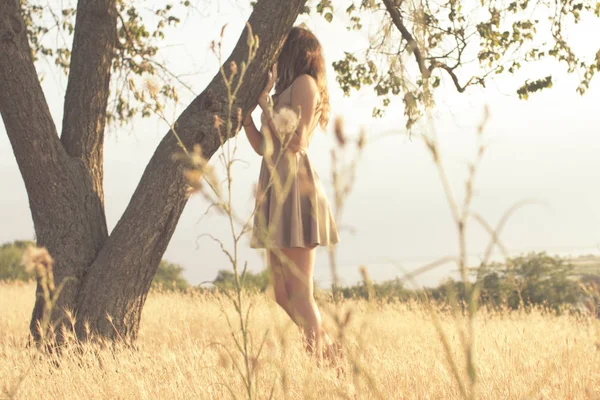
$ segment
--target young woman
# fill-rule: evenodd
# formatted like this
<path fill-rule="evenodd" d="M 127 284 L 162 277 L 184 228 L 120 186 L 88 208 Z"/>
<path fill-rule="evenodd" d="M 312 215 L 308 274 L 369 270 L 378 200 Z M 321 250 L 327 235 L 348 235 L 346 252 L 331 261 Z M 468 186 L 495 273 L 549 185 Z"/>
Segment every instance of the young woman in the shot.
<path fill-rule="evenodd" d="M 259 132 L 249 112 L 242 123 L 252 148 L 263 157 L 257 192 L 256 210 L 251 247 L 266 249 L 276 300 L 298 326 L 303 329 L 310 351 L 316 351 L 319 358 L 323 351 L 322 340 L 328 341 L 322 330 L 321 317 L 313 296 L 313 273 L 317 246 L 328 246 L 339 241 L 337 229 L 325 194 L 318 177 L 310 162 L 306 151 L 317 125 L 324 129 L 327 125 L 329 114 L 329 98 L 325 76 L 325 64 L 321 46 L 314 34 L 305 28 L 293 27 L 286 39 L 277 63 L 269 74 L 269 81 L 257 101 L 262 110 L 262 127 Z M 297 113 L 297 124 L 288 137 L 284 138 L 281 120 L 286 108 Z M 270 92 L 275 84 L 274 102 L 271 103 Z"/>

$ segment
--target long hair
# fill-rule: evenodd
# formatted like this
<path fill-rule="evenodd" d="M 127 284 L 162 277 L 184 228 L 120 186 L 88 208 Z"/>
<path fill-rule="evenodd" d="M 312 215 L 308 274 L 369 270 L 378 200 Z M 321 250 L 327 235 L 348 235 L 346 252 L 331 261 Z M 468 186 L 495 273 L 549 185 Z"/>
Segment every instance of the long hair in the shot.
<path fill-rule="evenodd" d="M 289 33 L 283 46 L 279 56 L 277 69 L 278 79 L 275 87 L 276 95 L 278 95 L 291 85 L 296 78 L 302 75 L 307 74 L 314 78 L 318 87 L 320 98 L 319 106 L 321 113 L 319 122 L 322 128 L 326 129 L 329 119 L 329 96 L 326 79 L 326 68 L 321 45 L 315 35 L 308 29 L 301 27 L 293 27 Z"/>

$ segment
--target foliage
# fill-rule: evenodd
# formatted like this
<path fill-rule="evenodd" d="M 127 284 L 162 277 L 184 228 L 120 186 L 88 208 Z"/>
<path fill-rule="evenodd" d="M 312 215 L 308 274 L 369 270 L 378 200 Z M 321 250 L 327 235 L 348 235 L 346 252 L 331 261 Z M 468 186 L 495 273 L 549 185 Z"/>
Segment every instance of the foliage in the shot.
<path fill-rule="evenodd" d="M 122 125 L 131 121 L 135 116 L 150 117 L 153 109 L 169 100 L 178 100 L 177 88 L 190 88 L 158 58 L 158 51 L 161 43 L 170 28 L 176 27 L 181 21 L 182 17 L 193 5 L 190 0 L 182 0 L 178 2 L 156 5 L 134 1 L 116 0 L 116 12 L 118 13 L 117 40 L 112 67 L 111 95 L 107 112 L 107 122 Z M 37 63 L 50 62 L 56 65 L 66 76 L 69 72 L 71 53 L 77 11 L 76 1 L 70 0 L 54 4 L 38 0 L 21 0 L 21 6 L 34 59 Z M 148 99 L 146 95 L 136 81 L 140 82 L 151 78 L 157 85 L 158 98 Z"/>
<path fill-rule="evenodd" d="M 552 257 L 544 253 L 538 253 L 511 259 L 509 265 L 498 265 L 490 271 L 484 274 L 483 279 L 482 296 L 489 296 L 491 304 L 498 304 L 502 301 L 506 302 L 509 307 L 514 309 L 520 306 L 543 305 L 550 306 L 554 308 L 567 304 L 575 304 L 582 295 L 580 288 L 574 277 L 574 266 L 559 257 Z"/>
<path fill-rule="evenodd" d="M 369 297 L 369 292 L 372 288 L 372 293 L 376 299 L 385 300 L 402 300 L 400 301 L 408 300 L 415 297 L 414 292 L 406 288 L 400 278 L 379 283 L 371 283 L 369 288 L 366 283 L 362 283 L 352 286 L 342 288 L 341 292 L 344 298 L 349 299 L 361 299 L 359 298 L 368 299 Z"/>
<path fill-rule="evenodd" d="M 433 94 L 443 80 L 448 78 L 457 91 L 462 92 L 472 85 L 484 86 L 494 75 L 515 74 L 524 64 L 550 58 L 566 64 L 568 72 L 578 74 L 581 78 L 577 91 L 582 94 L 587 90 L 593 77 L 600 68 L 600 48 L 596 54 L 582 55 L 576 54 L 567 39 L 568 28 L 581 22 L 600 17 L 600 6 L 594 0 L 545 2 L 540 1 L 518 0 L 505 3 L 458 0 L 406 2 L 395 0 L 352 0 L 345 10 L 348 30 L 367 30 L 366 21 L 377 20 L 378 30 L 371 37 L 371 44 L 365 52 L 346 52 L 344 58 L 333 63 L 337 81 L 346 95 L 365 86 L 372 87 L 382 102 L 373 109 L 373 116 L 381 116 L 393 96 L 402 95 L 409 129 L 422 115 L 425 106 L 433 104 Z M 115 53 L 108 118 L 109 122 L 125 124 L 137 115 L 149 117 L 154 109 L 166 101 L 178 99 L 177 89 L 189 90 L 189 86 L 158 58 L 158 50 L 169 29 L 176 27 L 194 5 L 191 0 L 183 0 L 158 6 L 117 0 L 118 26 L 118 40 Z M 70 51 L 76 16 L 76 6 L 73 0 L 54 5 L 38 0 L 20 0 L 35 61 L 51 61 L 67 74 L 70 63 Z M 552 87 L 552 76 L 531 76 L 516 90 L 520 99 L 527 99 L 529 94 Z M 312 7 L 305 7 L 304 13 L 314 13 L 331 22 L 336 14 L 331 0 L 321 0 Z M 142 79 L 155 78 L 160 99 L 148 99 L 138 83 Z"/>
<path fill-rule="evenodd" d="M 408 2 L 395 0 L 353 0 L 346 9 L 348 30 L 366 30 L 365 21 L 374 22 L 378 29 L 370 38 L 370 46 L 363 53 L 346 52 L 344 58 L 333 63 L 338 82 L 346 95 L 365 86 L 373 87 L 376 94 L 382 98 L 381 106 L 373 109 L 373 116 L 381 116 L 392 96 L 402 95 L 409 129 L 421 116 L 425 108 L 433 104 L 433 95 L 443 79 L 448 79 L 458 92 L 464 92 L 469 86 L 478 85 L 484 87 L 493 76 L 504 74 L 514 75 L 524 64 L 551 58 L 565 64 L 569 73 L 577 73 L 581 78 L 577 90 L 581 95 L 587 90 L 595 73 L 600 70 L 600 52 L 584 55 L 576 54 L 567 39 L 568 29 L 584 20 L 588 22 L 600 17 L 600 5 L 594 0 L 545 2 L 541 1 L 517 0 L 506 3 L 458 0 Z M 518 98 L 527 99 L 529 94 L 552 87 L 552 76 L 532 76 L 517 89 Z M 316 11 L 331 22 L 333 7 L 331 1 L 320 1 Z"/>
<path fill-rule="evenodd" d="M 544 306 L 559 311 L 564 305 L 574 305 L 584 297 L 584 292 L 576 278 L 574 266 L 565 259 L 550 256 L 545 253 L 534 253 L 510 259 L 506 264 L 493 264 L 485 268 L 480 268 L 475 271 L 477 280 L 480 284 L 480 302 L 491 307 L 507 307 L 511 309 L 526 308 L 533 306 Z M 431 298 L 446 303 L 452 296 L 456 296 L 460 302 L 464 301 L 464 283 L 448 280 L 435 288 L 426 290 Z"/>
<path fill-rule="evenodd" d="M 533 306 L 541 306 L 551 308 L 558 311 L 564 306 L 573 306 L 584 298 L 585 292 L 580 285 L 599 281 L 586 275 L 578 281 L 574 266 L 564 258 L 550 256 L 545 253 L 533 253 L 527 255 L 511 258 L 504 264 L 497 263 L 486 267 L 474 269 L 475 279 L 480 286 L 480 303 L 494 308 L 499 307 L 506 307 L 510 309 L 529 308 Z M 427 297 L 443 304 L 450 304 L 454 299 L 466 304 L 465 287 L 463 282 L 450 279 L 443 282 L 436 287 L 417 290 L 409 290 L 404 287 L 401 280 L 397 279 L 380 283 L 372 283 L 373 292 L 376 298 L 403 300 Z M 348 288 L 344 288 L 343 293 L 345 298 L 367 298 L 368 294 L 365 284 L 360 284 Z"/>
<path fill-rule="evenodd" d="M 258 273 L 254 273 L 247 271 L 240 276 L 240 284 L 243 289 L 250 291 L 265 292 L 270 282 L 268 271 L 266 269 Z M 215 286 L 220 290 L 235 290 L 235 275 L 233 271 L 227 270 L 220 270 L 217 275 L 217 276 L 213 282 Z"/>
<path fill-rule="evenodd" d="M 16 241 L 11 243 L 7 243 L 0 245 L 0 281 L 6 280 L 7 281 L 28 281 L 34 278 L 34 274 L 33 271 L 27 271 L 22 264 L 23 254 L 29 245 L 34 245 L 34 243 L 30 241 Z"/>
<path fill-rule="evenodd" d="M 523 307 L 542 306 L 559 311 L 564 306 L 574 306 L 583 299 L 586 293 L 581 285 L 597 285 L 600 289 L 600 280 L 597 275 L 586 275 L 578 278 L 574 267 L 568 260 L 558 257 L 554 257 L 542 252 L 512 258 L 505 264 L 496 263 L 484 268 L 473 269 L 475 280 L 480 283 L 480 303 L 493 308 L 507 308 L 516 310 Z M 438 303 L 449 304 L 453 297 L 461 303 L 466 302 L 464 282 L 449 279 L 432 288 L 415 290 L 405 287 L 403 280 L 397 279 L 380 282 L 370 282 L 369 287 L 364 282 L 354 285 L 340 288 L 340 292 L 344 299 L 368 299 L 370 290 L 375 299 L 382 301 L 405 301 L 423 299 L 424 295 Z M 243 288 L 249 291 L 264 292 L 269 284 L 268 269 L 258 273 L 246 272 L 243 281 Z M 232 289 L 234 285 L 233 273 L 226 270 L 220 270 L 213 284 L 220 289 Z"/>
<path fill-rule="evenodd" d="M 190 285 L 182 275 L 184 268 L 178 264 L 174 264 L 164 260 L 162 260 L 159 265 L 157 272 L 152 283 L 153 287 L 158 287 L 169 290 L 184 290 L 188 289 Z"/>

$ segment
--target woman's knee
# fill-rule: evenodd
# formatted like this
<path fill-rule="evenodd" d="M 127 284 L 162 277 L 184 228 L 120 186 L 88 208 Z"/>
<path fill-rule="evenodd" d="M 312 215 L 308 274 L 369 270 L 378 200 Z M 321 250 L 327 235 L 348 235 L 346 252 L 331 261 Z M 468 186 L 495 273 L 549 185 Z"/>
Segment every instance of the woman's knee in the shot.
<path fill-rule="evenodd" d="M 275 300 L 280 306 L 284 307 L 284 308 L 288 306 L 290 301 L 288 294 L 284 286 L 283 288 L 279 287 L 281 288 L 274 288 L 274 292 Z"/>

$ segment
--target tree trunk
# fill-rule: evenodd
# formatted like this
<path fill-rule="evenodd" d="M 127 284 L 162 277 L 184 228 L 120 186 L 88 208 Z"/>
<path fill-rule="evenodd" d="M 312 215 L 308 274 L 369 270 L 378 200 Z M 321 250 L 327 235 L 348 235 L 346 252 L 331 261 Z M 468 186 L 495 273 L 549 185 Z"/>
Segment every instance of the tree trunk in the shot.
<path fill-rule="evenodd" d="M 28 193 L 38 244 L 47 247 L 55 261 L 54 271 L 57 283 L 68 277 L 76 278 L 67 284 L 60 298 L 58 307 L 74 310 L 77 320 L 76 330 L 79 338 L 86 338 L 86 323 L 93 335 L 114 339 L 132 340 L 137 337 L 142 309 L 152 280 L 187 201 L 186 188 L 181 166 L 171 158 L 179 150 L 173 132 L 167 133 L 150 161 L 126 210 L 111 235 L 107 235 L 103 204 L 102 175 L 102 152 L 107 93 L 116 24 L 112 0 L 79 0 L 62 135 L 60 140 L 48 109 L 34 66 L 17 2 L 4 2 L 0 8 L 0 111 Z M 266 80 L 266 72 L 273 63 L 287 33 L 307 0 L 261 0 L 256 5 L 249 22 L 262 43 L 248 71 L 235 106 L 245 111 L 252 107 Z M 220 142 L 213 124 L 214 114 L 226 119 L 226 88 L 219 73 L 210 84 L 186 109 L 177 120 L 175 129 L 188 149 L 198 142 L 209 159 L 219 148 Z M 245 29 L 226 65 L 232 60 L 238 63 L 247 58 L 247 29 Z M 38 297 L 31 324 L 33 334 L 43 304 Z"/>
<path fill-rule="evenodd" d="M 0 24 L 0 111 L 27 191 L 38 245 L 47 247 L 55 260 L 54 270 L 56 282 L 67 281 L 55 309 L 54 319 L 58 319 L 63 308 L 74 309 L 81 281 L 86 270 L 95 259 L 107 236 L 106 225 L 102 204 L 88 167 L 78 159 L 70 156 L 60 142 L 34 66 L 24 24 L 16 1 L 2 3 L 4 8 L 0 14 L 5 18 Z M 32 316 L 31 333 L 37 338 L 37 321 L 41 316 L 43 303 L 39 286 L 36 291 L 36 302 Z"/>
<path fill-rule="evenodd" d="M 61 313 L 63 307 L 77 309 L 76 301 L 84 275 L 107 239 L 108 233 L 104 209 L 103 186 L 103 142 L 112 63 L 114 47 L 117 39 L 117 15 L 114 0 L 78 0 L 74 37 L 71 55 L 68 84 L 66 89 L 61 143 L 69 157 L 69 162 L 74 165 L 78 172 L 70 180 L 84 199 L 75 202 L 76 211 L 71 218 L 59 215 L 60 221 L 54 226 L 64 226 L 70 235 L 68 242 L 52 231 L 37 236 L 38 244 L 46 246 L 58 262 L 56 281 L 71 277 L 76 278 L 69 283 L 70 297 L 60 299 L 56 312 Z M 33 313 L 30 328 L 31 332 L 37 337 L 36 321 L 40 318 L 43 307 L 43 299 L 38 298 Z M 65 263 L 64 258 L 74 254 L 80 254 L 81 260 L 73 264 L 78 268 L 66 274 L 60 263 Z M 61 254 L 65 249 L 67 254 Z"/>

